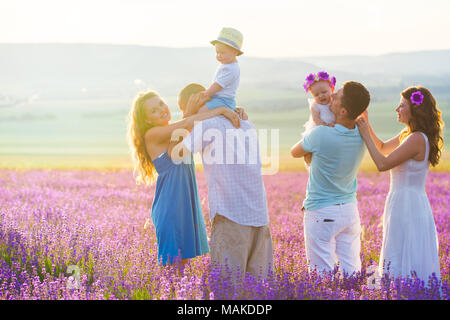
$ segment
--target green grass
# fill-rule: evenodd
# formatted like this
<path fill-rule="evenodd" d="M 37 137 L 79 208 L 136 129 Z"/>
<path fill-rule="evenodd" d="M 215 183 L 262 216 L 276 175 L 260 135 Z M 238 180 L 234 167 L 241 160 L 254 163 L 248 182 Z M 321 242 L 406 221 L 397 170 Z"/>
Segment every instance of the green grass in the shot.
<path fill-rule="evenodd" d="M 0 167 L 24 169 L 35 168 L 82 169 L 109 169 L 132 168 L 126 138 L 126 120 L 131 101 L 125 100 L 75 100 L 71 101 L 55 100 L 41 100 L 31 105 L 14 108 L 4 109 L 0 115 Z M 290 158 L 289 150 L 300 138 L 303 127 L 309 116 L 306 99 L 299 99 L 298 108 L 283 110 L 279 106 L 265 110 L 260 108 L 247 110 L 249 117 L 258 129 L 279 129 L 280 170 L 298 170 L 304 168 L 302 160 Z M 369 115 L 372 126 L 381 139 L 387 139 L 395 135 L 404 127 L 397 123 L 395 109 L 398 102 L 391 102 L 373 102 L 369 108 Z M 440 165 L 435 169 L 439 171 L 450 171 L 450 157 L 446 146 Z M 444 121 L 450 124 L 450 101 L 441 101 L 439 106 L 443 113 Z M 167 101 L 172 108 L 173 120 L 179 120 L 181 115 L 175 106 L 175 97 L 170 97 Z M 362 167 L 365 170 L 375 170 L 374 166 L 367 154 Z M 444 129 L 444 139 L 447 143 L 450 131 L 447 125 Z M 267 147 L 270 151 L 270 130 L 268 134 L 269 143 Z"/>

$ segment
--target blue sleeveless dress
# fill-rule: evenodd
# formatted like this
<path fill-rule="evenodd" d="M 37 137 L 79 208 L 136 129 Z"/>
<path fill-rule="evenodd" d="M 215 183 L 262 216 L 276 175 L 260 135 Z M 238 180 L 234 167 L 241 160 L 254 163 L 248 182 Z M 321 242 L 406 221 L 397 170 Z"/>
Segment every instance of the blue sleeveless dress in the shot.
<path fill-rule="evenodd" d="M 181 163 L 176 164 L 171 160 L 166 151 L 157 158 L 153 162 L 155 168 L 158 173 L 155 194 L 152 206 L 151 218 L 156 230 L 157 243 L 158 249 L 158 261 L 163 265 L 174 262 L 181 254 L 181 259 L 186 259 L 209 253 L 209 248 L 205 224 L 201 208 L 195 173 L 195 167 L 192 154 L 190 164 Z"/>

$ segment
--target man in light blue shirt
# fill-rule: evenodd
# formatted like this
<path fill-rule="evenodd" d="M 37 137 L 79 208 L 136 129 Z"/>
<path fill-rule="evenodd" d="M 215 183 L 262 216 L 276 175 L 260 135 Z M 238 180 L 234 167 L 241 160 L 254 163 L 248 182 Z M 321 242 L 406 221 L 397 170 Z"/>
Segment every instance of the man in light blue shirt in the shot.
<path fill-rule="evenodd" d="M 356 203 L 356 190 L 357 186 L 356 175 L 364 155 L 365 147 L 357 127 L 349 129 L 340 124 L 336 123 L 335 127 L 321 126 L 316 127 L 309 135 L 305 136 L 302 143 L 303 149 L 312 153 L 312 160 L 311 164 L 306 197 L 303 204 L 305 209 L 310 210 L 316 210 L 327 206 L 344 203 Z"/>
<path fill-rule="evenodd" d="M 356 175 L 364 155 L 365 147 L 356 124 L 356 120 L 368 107 L 370 100 L 370 95 L 366 88 L 360 83 L 350 81 L 344 83 L 343 87 L 332 95 L 332 102 L 330 109 L 336 117 L 335 127 L 319 126 L 314 129 L 290 150 L 293 157 L 304 157 L 308 152 L 312 154 L 306 197 L 303 204 L 305 210 L 304 219 L 304 233 L 307 259 L 310 269 L 315 268 L 319 271 L 332 271 L 338 262 L 344 272 L 348 273 L 359 272 L 361 268 L 360 253 L 360 237 L 361 229 L 356 197 L 357 184 Z"/>

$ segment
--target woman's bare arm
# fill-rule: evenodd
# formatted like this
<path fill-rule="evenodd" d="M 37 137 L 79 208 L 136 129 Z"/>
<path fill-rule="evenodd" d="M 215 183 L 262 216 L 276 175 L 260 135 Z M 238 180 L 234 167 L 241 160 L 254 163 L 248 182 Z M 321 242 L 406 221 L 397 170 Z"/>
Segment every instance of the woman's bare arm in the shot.
<path fill-rule="evenodd" d="M 420 133 L 414 133 L 407 138 L 404 143 L 395 148 L 389 155 L 385 156 L 376 144 L 371 135 L 365 118 L 361 118 L 357 120 L 357 124 L 363 139 L 376 166 L 379 171 L 387 171 L 399 165 L 409 159 L 413 158 L 418 155 L 425 146 L 425 141 Z M 395 145 L 392 142 L 390 146 Z"/>
<path fill-rule="evenodd" d="M 371 124 L 368 124 L 368 128 L 372 139 L 378 150 L 384 155 L 388 155 L 400 145 L 400 133 L 394 137 L 389 140 L 385 142 L 378 138 L 370 125 Z"/>
<path fill-rule="evenodd" d="M 173 123 L 166 126 L 159 126 L 149 129 L 145 135 L 145 139 L 146 143 L 153 144 L 163 144 L 168 142 L 172 135 L 175 130 L 180 129 L 191 130 L 195 122 L 204 120 L 220 115 L 224 115 L 232 122 L 235 127 L 239 127 L 240 123 L 238 115 L 236 113 L 225 107 L 219 107 L 205 112 L 196 114 L 186 118 Z"/>
<path fill-rule="evenodd" d="M 400 136 L 401 132 L 394 137 L 385 142 L 378 138 L 370 124 L 368 117 L 368 112 L 367 110 L 360 116 L 365 119 L 371 137 L 375 145 L 380 152 L 384 155 L 388 155 L 400 145 Z"/>

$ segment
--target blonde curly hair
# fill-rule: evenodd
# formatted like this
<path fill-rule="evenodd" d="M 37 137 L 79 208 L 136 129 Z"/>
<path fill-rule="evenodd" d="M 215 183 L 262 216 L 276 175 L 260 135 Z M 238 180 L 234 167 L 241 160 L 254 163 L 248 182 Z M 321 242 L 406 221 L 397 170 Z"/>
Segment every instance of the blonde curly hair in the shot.
<path fill-rule="evenodd" d="M 145 102 L 149 99 L 160 95 L 154 91 L 140 92 L 135 98 L 128 116 L 127 136 L 134 167 L 133 172 L 137 184 L 143 183 L 148 185 L 153 183 L 156 180 L 157 174 L 156 170 L 147 152 L 144 138 L 147 131 L 154 126 L 146 120 L 146 116 L 144 106 Z"/>

